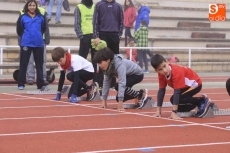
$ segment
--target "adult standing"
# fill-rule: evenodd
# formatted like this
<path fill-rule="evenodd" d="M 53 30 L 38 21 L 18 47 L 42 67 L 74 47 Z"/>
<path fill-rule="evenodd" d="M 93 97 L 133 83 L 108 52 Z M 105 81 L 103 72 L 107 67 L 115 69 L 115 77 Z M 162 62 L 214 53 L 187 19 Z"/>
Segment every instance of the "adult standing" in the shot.
<path fill-rule="evenodd" d="M 61 24 L 61 23 L 60 19 L 62 10 L 63 0 L 50 0 L 49 1 L 47 9 L 47 13 L 48 23 L 51 19 L 52 15 L 52 9 L 55 2 L 56 1 L 56 6 L 57 4 L 56 10 L 56 14 L 55 23 L 57 24 Z"/>
<path fill-rule="evenodd" d="M 77 36 L 80 40 L 80 42 L 79 55 L 86 59 L 88 59 L 87 58 L 89 51 L 90 49 L 91 51 L 91 60 L 94 68 L 94 72 L 98 71 L 97 70 L 97 64 L 93 62 L 93 58 L 95 53 L 95 49 L 91 47 L 91 39 L 93 39 L 93 17 L 95 6 L 93 3 L 93 0 L 82 0 L 80 4 L 79 3 L 75 9 L 74 14 L 75 18 L 75 22 L 74 27 L 75 25 L 75 31 Z M 93 80 L 95 83 L 96 79 L 96 73 L 95 76 Z"/>
<path fill-rule="evenodd" d="M 133 28 L 133 25 L 136 19 L 136 10 L 132 1 L 133 0 L 125 0 L 124 5 L 124 19 L 125 35 L 125 46 L 127 46 L 128 37 L 130 38 L 134 38 L 133 37 L 131 34 L 131 28 Z"/>
<path fill-rule="evenodd" d="M 119 50 L 120 38 L 122 36 L 123 30 L 123 17 L 124 17 L 123 13 L 122 6 L 114 0 L 102 0 L 97 3 L 96 4 L 93 19 L 93 24 L 94 36 L 95 40 L 94 42 L 97 46 L 100 40 L 100 39 L 105 41 L 107 43 L 107 47 L 109 47 L 114 53 L 115 54 L 119 54 Z"/>
<path fill-rule="evenodd" d="M 45 44 L 44 45 L 44 57 L 43 70 L 43 74 L 44 82 L 45 80 L 46 84 L 48 84 L 47 80 L 46 63 L 46 45 L 49 45 L 50 41 L 50 36 L 48 22 L 45 23 L 47 23 L 46 26 L 46 30 L 44 35 L 43 33 L 43 39 Z M 28 65 L 27 70 L 27 84 L 29 85 L 33 85 L 34 83 L 35 78 L 34 61 L 34 57 L 32 52 L 31 54 Z M 39 10 L 42 15 L 46 18 L 47 14 L 44 8 L 40 7 L 38 7 Z M 24 10 L 22 10 L 24 9 L 20 10 L 20 15 L 23 15 L 24 14 Z M 21 39 L 19 36 L 19 45 L 21 40 Z M 29 0 L 25 0 L 26 3 Z"/>
<path fill-rule="evenodd" d="M 40 89 L 45 85 L 43 77 L 44 50 L 44 46 L 43 35 L 45 33 L 46 29 L 46 20 L 44 16 L 40 13 L 36 0 L 29 0 L 25 5 L 23 10 L 24 14 L 20 15 L 17 21 L 17 35 L 21 37 L 20 46 L 21 51 L 20 52 L 20 67 L 18 83 L 18 88 L 19 90 L 23 90 L 25 86 L 26 78 L 26 72 L 28 64 L 31 54 L 32 51 L 33 53 L 36 67 L 37 75 L 37 88 Z"/>

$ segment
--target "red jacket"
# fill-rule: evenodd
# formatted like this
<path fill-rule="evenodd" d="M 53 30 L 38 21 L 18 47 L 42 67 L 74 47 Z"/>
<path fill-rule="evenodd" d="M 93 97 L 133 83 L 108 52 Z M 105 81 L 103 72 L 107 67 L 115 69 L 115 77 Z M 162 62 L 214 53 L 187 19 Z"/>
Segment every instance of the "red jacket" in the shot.
<path fill-rule="evenodd" d="M 128 7 L 124 13 L 124 25 L 125 27 L 129 27 L 132 28 L 134 23 L 136 19 L 136 9 L 133 7 Z"/>

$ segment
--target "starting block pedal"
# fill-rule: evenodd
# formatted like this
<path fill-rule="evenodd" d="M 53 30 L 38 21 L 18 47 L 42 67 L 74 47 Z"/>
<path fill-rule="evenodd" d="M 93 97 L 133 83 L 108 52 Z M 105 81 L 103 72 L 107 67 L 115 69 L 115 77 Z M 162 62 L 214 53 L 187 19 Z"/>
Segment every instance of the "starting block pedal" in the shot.
<path fill-rule="evenodd" d="M 153 108 L 154 104 L 154 99 L 153 101 L 152 97 L 147 97 L 147 98 L 143 104 L 141 104 L 141 106 L 137 109 L 149 109 Z M 134 109 L 135 108 L 135 104 L 123 104 L 124 109 Z"/>
<path fill-rule="evenodd" d="M 217 116 L 221 116 L 230 115 L 230 109 L 219 109 L 215 103 L 211 103 L 207 109 L 206 113 L 200 118 L 211 118 Z M 191 117 L 195 115 L 195 113 L 191 112 L 179 112 L 177 113 L 178 115 L 179 116 L 183 118 L 184 117 Z"/>
<path fill-rule="evenodd" d="M 69 91 L 70 87 L 68 86 L 64 86 L 62 89 L 61 94 L 67 94 Z"/>
<path fill-rule="evenodd" d="M 40 91 L 49 91 L 50 89 L 48 85 L 44 85 L 46 86 L 42 86 L 42 89 L 41 87 Z"/>
<path fill-rule="evenodd" d="M 100 96 L 100 92 L 98 91 L 97 90 L 95 97 L 89 101 L 101 101 L 102 100 Z"/>
<path fill-rule="evenodd" d="M 200 117 L 198 118 L 210 118 L 214 117 L 214 113 L 213 109 L 215 104 L 213 103 L 211 103 L 204 114 Z M 176 114 L 180 117 L 184 118 L 188 117 L 192 117 L 195 116 L 196 112 L 197 111 L 192 111 L 188 112 L 179 112 Z"/>
<path fill-rule="evenodd" d="M 147 98 L 143 103 L 143 105 L 138 109 L 150 109 L 154 107 L 154 101 L 152 97 L 147 97 Z"/>
<path fill-rule="evenodd" d="M 207 110 L 203 116 L 200 118 L 210 118 L 214 117 L 214 111 L 213 111 L 215 103 L 214 105 L 214 103 L 210 103 L 210 104 L 207 109 Z"/>
<path fill-rule="evenodd" d="M 90 100 L 89 99 L 88 94 L 87 97 L 78 97 L 76 98 L 80 101 L 101 101 L 100 93 L 98 92 L 97 92 L 94 98 Z"/>
<path fill-rule="evenodd" d="M 213 111 L 218 111 L 220 109 L 218 107 L 214 102 Z"/>

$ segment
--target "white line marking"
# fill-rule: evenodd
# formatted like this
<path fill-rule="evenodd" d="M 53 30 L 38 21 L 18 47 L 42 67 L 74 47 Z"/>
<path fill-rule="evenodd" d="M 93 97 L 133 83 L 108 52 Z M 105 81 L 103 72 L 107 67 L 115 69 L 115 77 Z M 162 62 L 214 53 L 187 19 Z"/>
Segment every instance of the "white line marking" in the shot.
<path fill-rule="evenodd" d="M 149 117 L 157 119 L 161 119 L 171 121 L 186 123 L 191 124 L 197 124 L 201 126 L 208 127 L 212 128 L 219 129 L 227 131 L 227 129 L 225 128 L 218 127 L 204 124 L 200 123 L 191 122 L 182 120 L 174 120 L 167 118 L 162 118 L 164 117 L 158 118 L 159 117 L 154 117 L 151 115 L 142 114 L 138 113 L 128 112 L 120 112 L 126 114 L 130 114 L 142 116 Z M 76 105 L 84 107 L 92 108 L 95 109 L 106 110 L 114 112 L 115 110 L 117 113 L 117 110 L 106 109 L 97 107 L 83 105 L 83 104 L 81 105 L 73 103 L 69 103 L 69 101 L 68 104 L 72 105 Z M 7 93 L 3 93 L 3 94 L 8 95 L 22 97 L 30 97 L 28 96 L 24 96 L 11 94 Z M 53 100 L 49 100 L 41 98 L 37 98 L 39 99 L 47 101 L 52 101 L 56 102 Z M 67 102 L 62 101 L 58 101 L 61 103 L 65 103 L 66 104 Z"/>
<path fill-rule="evenodd" d="M 43 119 L 58 118 L 64 118 L 79 117 L 89 117 L 93 116 L 91 117 L 98 116 L 108 116 L 121 115 L 119 114 L 91 114 L 89 115 L 75 115 L 61 116 L 50 116 L 36 117 L 28 117 L 14 118 L 0 118 L 0 121 L 11 120 L 20 120 L 35 119 Z"/>
<path fill-rule="evenodd" d="M 14 98 L 12 99 L 0 99 L 0 101 L 6 101 L 19 100 L 29 100 L 33 98 Z"/>
<path fill-rule="evenodd" d="M 72 130 L 68 130 L 52 131 L 37 132 L 33 132 L 17 133 L 12 133 L 4 134 L 0 134 L 0 137 L 7 136 L 13 136 L 28 135 L 45 134 L 62 133 L 74 132 L 78 132 L 95 131 L 103 131 L 118 130 L 122 130 L 137 129 L 150 128 L 154 128 L 171 127 L 192 126 L 198 125 L 196 123 L 194 124 L 181 124 L 175 125 L 177 124 L 166 125 L 150 126 L 131 127 L 121 127 L 113 128 L 109 128 L 87 129 Z"/>
<path fill-rule="evenodd" d="M 134 148 L 124 149 L 108 150 L 100 150 L 96 151 L 84 152 L 77 152 L 80 153 L 98 153 L 113 152 L 131 151 L 134 151 L 146 149 L 159 149 L 172 148 L 176 148 L 191 147 L 205 146 L 218 145 L 223 145 L 230 144 L 230 142 L 217 142 L 215 143 L 205 143 L 201 144 L 203 143 L 195 144 L 179 145 L 163 146 L 146 147 L 140 148 Z"/>
<path fill-rule="evenodd" d="M 48 107 L 46 108 L 53 107 L 71 107 L 74 105 L 46 105 L 44 106 L 26 106 L 12 107 L 0 107 L 0 109 L 20 109 L 33 108 L 44 108 Z"/>
<path fill-rule="evenodd" d="M 204 123 L 207 124 L 214 124 L 218 125 L 223 124 L 230 124 L 230 122 L 220 122 L 216 123 Z"/>

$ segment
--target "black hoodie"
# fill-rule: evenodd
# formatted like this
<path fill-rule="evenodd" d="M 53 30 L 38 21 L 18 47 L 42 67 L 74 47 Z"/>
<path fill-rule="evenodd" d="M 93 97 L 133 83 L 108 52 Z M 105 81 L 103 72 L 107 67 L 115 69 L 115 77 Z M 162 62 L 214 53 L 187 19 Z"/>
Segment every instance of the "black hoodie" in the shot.
<path fill-rule="evenodd" d="M 114 0 L 111 1 L 113 2 L 109 2 L 106 0 L 101 0 L 100 2 L 96 3 L 93 20 L 94 39 L 100 37 L 97 35 L 101 32 L 105 32 L 116 33 L 120 36 L 122 36 L 123 28 L 123 13 L 122 6 Z"/>

